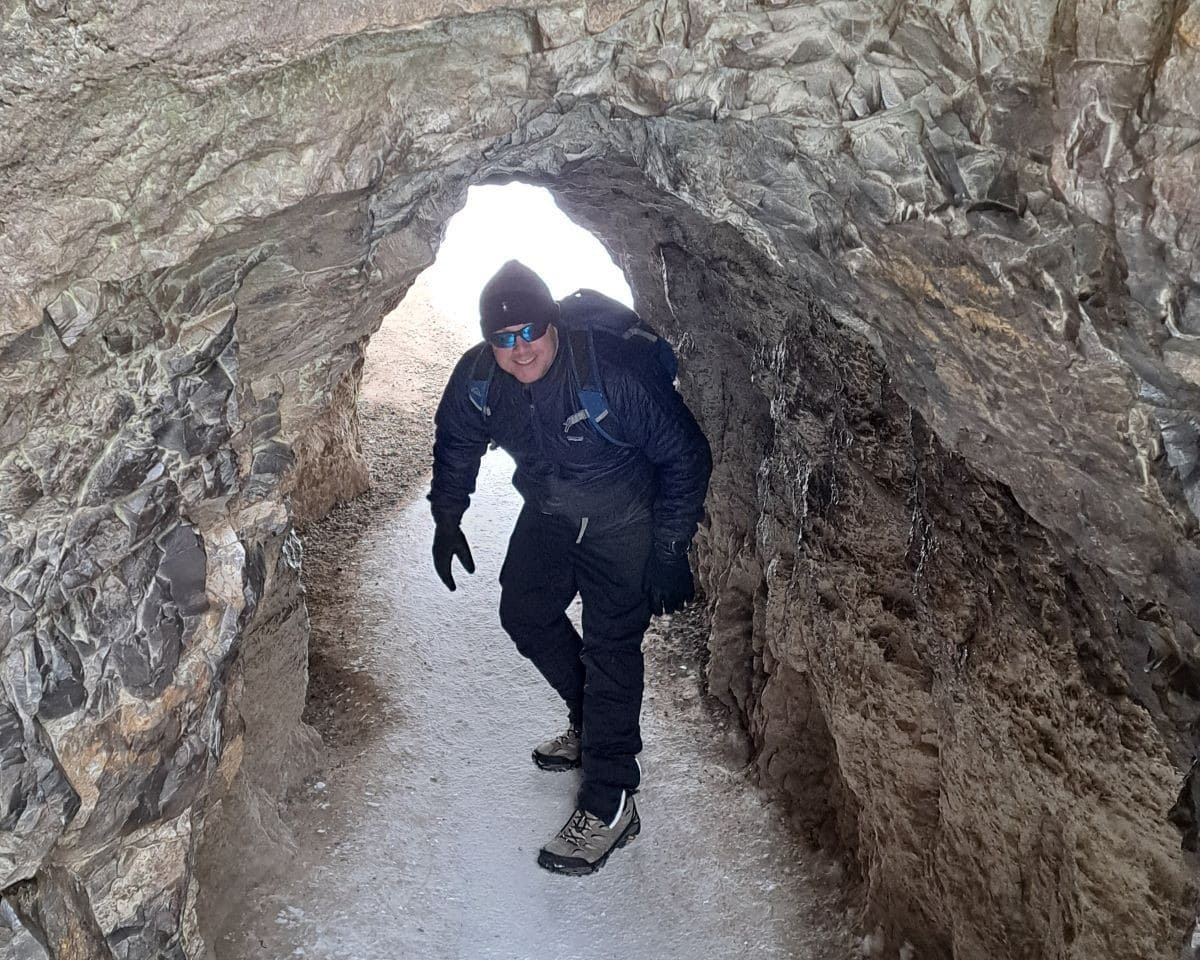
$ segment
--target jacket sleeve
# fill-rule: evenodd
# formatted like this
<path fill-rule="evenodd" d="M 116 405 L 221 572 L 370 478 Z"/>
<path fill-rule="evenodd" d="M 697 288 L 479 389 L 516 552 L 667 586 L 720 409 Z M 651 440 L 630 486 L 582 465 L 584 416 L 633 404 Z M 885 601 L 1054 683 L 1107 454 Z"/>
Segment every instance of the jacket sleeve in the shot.
<path fill-rule="evenodd" d="M 435 434 L 431 488 L 428 496 L 435 522 L 459 524 L 474 491 L 479 467 L 490 438 L 483 415 L 471 404 L 468 389 L 472 368 L 479 350 L 488 348 L 483 344 L 466 352 L 456 366 L 443 393 L 435 417 Z"/>
<path fill-rule="evenodd" d="M 628 363 L 609 371 L 604 387 L 622 439 L 635 445 L 656 469 L 657 491 L 654 507 L 654 542 L 664 545 L 674 541 L 690 542 L 704 511 L 704 503 L 712 467 L 711 451 L 708 442 L 682 397 L 659 371 L 650 370 L 648 364 Z"/>

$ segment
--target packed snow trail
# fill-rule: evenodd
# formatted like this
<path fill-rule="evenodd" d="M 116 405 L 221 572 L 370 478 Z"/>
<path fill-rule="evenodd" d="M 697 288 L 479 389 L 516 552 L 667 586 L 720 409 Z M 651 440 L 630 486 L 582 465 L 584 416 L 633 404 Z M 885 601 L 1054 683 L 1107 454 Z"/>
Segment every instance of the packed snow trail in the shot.
<path fill-rule="evenodd" d="M 338 960 L 645 960 L 846 958 L 851 955 L 832 865 L 793 842 L 779 815 L 748 782 L 728 725 L 704 705 L 695 663 L 665 651 L 658 620 L 647 634 L 647 688 L 643 711 L 643 786 L 637 797 L 643 832 L 593 876 L 576 878 L 548 873 L 535 864 L 538 849 L 570 816 L 579 772 L 541 772 L 529 760 L 532 745 L 564 728 L 565 709 L 499 627 L 497 577 L 519 502 L 509 483 L 513 463 L 501 454 L 488 454 L 464 527 L 478 567 L 473 577 L 454 567 L 458 591 L 450 594 L 437 579 L 429 558 L 432 527 L 426 502 L 418 499 L 378 526 L 342 564 L 367 624 L 359 641 L 363 668 L 379 683 L 395 720 L 311 787 L 289 810 L 300 850 L 274 887 L 251 896 L 235 931 L 217 945 L 219 960 L 265 960 L 289 957 Z"/>

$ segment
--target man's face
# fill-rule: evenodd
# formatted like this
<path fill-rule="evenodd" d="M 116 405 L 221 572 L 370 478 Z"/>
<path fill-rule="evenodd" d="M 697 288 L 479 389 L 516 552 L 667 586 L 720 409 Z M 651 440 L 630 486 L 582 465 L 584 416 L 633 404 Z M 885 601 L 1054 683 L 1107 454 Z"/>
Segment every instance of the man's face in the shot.
<path fill-rule="evenodd" d="M 543 377 L 550 367 L 556 355 L 558 340 L 557 330 L 553 324 L 548 326 L 544 335 L 530 342 L 523 339 L 519 334 L 525 324 L 516 324 L 497 331 L 518 333 L 512 348 L 503 348 L 492 344 L 492 349 L 499 367 L 522 383 L 527 384 L 535 382 Z"/>

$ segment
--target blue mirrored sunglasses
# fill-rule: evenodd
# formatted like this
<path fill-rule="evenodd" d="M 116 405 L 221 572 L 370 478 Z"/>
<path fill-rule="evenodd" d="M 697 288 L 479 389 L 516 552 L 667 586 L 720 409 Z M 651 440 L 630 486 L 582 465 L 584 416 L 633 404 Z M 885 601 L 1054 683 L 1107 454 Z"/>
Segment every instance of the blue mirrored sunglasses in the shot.
<path fill-rule="evenodd" d="M 487 339 L 492 345 L 502 349 L 511 349 L 515 346 L 518 335 L 525 342 L 532 342 L 538 340 L 546 333 L 548 326 L 547 321 L 528 323 L 518 331 L 503 331 L 490 334 Z"/>

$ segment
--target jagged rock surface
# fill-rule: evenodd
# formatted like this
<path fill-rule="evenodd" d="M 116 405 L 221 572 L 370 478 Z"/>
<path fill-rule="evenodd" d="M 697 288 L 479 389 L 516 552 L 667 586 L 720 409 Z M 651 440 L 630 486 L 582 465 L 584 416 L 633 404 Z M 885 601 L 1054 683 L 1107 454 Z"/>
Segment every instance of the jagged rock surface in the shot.
<path fill-rule="evenodd" d="M 351 411 L 364 339 L 432 257 L 440 229 L 473 181 L 514 176 L 547 182 L 623 259 L 643 313 L 680 343 L 693 396 L 720 458 L 701 555 L 713 613 L 711 684 L 746 716 L 763 775 L 797 800 L 798 821 L 854 852 L 875 915 L 930 956 L 1176 956 L 1194 895 L 1179 843 L 1196 846 L 1196 789 L 1187 774 L 1197 717 L 1200 268 L 1197 252 L 1200 6 L 1188 1 L 967 6 L 948 3 L 557 5 L 528 10 L 309 3 L 294 12 L 197 1 L 184 21 L 165 5 L 1 1 L 0 21 L 0 649 L 4 662 L 0 708 L 0 943 L 24 956 L 200 957 L 193 853 L 203 824 L 264 823 L 265 787 L 284 788 L 311 750 L 298 718 L 305 630 L 288 509 L 310 515 L 361 484 Z"/>

